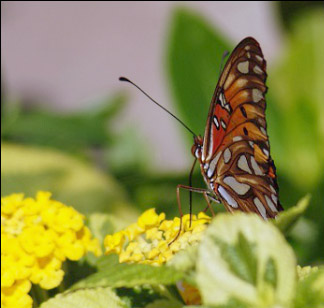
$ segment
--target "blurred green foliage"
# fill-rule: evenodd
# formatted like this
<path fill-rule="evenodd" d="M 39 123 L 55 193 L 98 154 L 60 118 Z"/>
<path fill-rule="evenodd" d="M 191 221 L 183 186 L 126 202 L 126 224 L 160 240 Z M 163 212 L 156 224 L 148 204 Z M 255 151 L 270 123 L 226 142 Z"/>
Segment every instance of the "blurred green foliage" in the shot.
<path fill-rule="evenodd" d="M 55 198 L 72 205 L 90 217 L 94 229 L 99 226 L 97 233 L 103 235 L 105 226 L 110 232 L 117 227 L 110 215 L 102 219 L 95 216 L 97 212 L 106 212 L 122 220 L 135 220 L 136 213 L 153 206 L 171 216 L 178 214 L 175 191 L 177 184 L 188 184 L 189 167 L 187 172 L 175 174 L 171 172 L 160 174 L 152 169 L 149 153 L 149 145 L 143 142 L 136 128 L 130 126 L 119 132 L 114 131 L 113 124 L 129 101 L 122 95 L 116 95 L 91 109 L 76 113 L 60 114 L 34 107 L 26 110 L 19 105 L 2 100 L 2 115 L 1 134 L 3 143 L 1 153 L 2 196 L 14 192 L 23 192 L 31 196 L 39 189 L 52 191 Z M 289 19 L 289 29 L 286 33 L 281 56 L 275 65 L 268 67 L 267 121 L 272 155 L 276 163 L 282 203 L 286 209 L 307 193 L 311 193 L 311 201 L 305 217 L 291 231 L 288 239 L 294 246 L 300 264 L 324 262 L 324 213 L 323 209 L 324 195 L 324 105 L 322 101 L 324 94 L 324 40 L 324 14 L 322 8 L 315 11 L 299 12 Z M 198 134 L 203 134 L 210 101 L 219 75 L 223 51 L 230 50 L 239 42 L 231 42 L 217 29 L 196 13 L 185 9 L 178 9 L 173 14 L 169 28 L 165 59 L 169 84 L 179 116 Z M 206 187 L 197 167 L 193 179 L 193 187 Z M 192 136 L 179 127 L 189 147 L 183 155 L 191 155 Z M 194 195 L 194 212 L 206 207 L 202 197 Z M 188 210 L 188 192 L 181 195 L 184 213 Z M 282 5 L 278 5 L 280 16 L 287 16 Z M 223 206 L 216 206 L 216 211 L 223 211 Z"/>
<path fill-rule="evenodd" d="M 227 41 L 224 36 L 219 33 L 201 17 L 184 9 L 180 9 L 175 12 L 171 23 L 167 59 L 170 86 L 179 112 L 189 127 L 197 134 L 203 134 L 203 130 L 207 117 L 211 98 L 220 73 L 220 60 L 224 52 L 230 50 L 230 45 Z M 189 139 L 189 145 L 192 145 L 193 139 L 191 135 L 185 132 Z"/>
<path fill-rule="evenodd" d="M 1 149 L 1 175 L 2 179 L 1 184 L 1 189 L 2 195 L 7 195 L 13 193 L 24 193 L 28 196 L 34 196 L 38 190 L 49 191 L 53 193 L 54 198 L 74 207 L 79 211 L 88 215 L 99 212 L 110 212 L 129 221 L 129 219 L 136 219 L 138 213 L 130 204 L 123 188 L 110 176 L 94 168 L 88 163 L 83 162 L 60 151 L 28 146 L 15 145 L 3 143 Z"/>
<path fill-rule="evenodd" d="M 94 108 L 80 112 L 69 114 L 55 112 L 47 110 L 34 109 L 26 110 L 18 103 L 4 104 L 4 110 L 5 116 L 1 124 L 2 139 L 25 144 L 33 144 L 55 148 L 66 151 L 79 154 L 95 147 L 102 147 L 110 143 L 112 138 L 109 130 L 106 129 L 107 122 L 113 118 L 121 109 L 125 105 L 126 97 L 121 95 L 116 95 L 114 98 L 105 100 Z"/>
<path fill-rule="evenodd" d="M 281 24 L 289 31 L 293 28 L 293 24 L 296 19 L 305 14 L 305 12 L 314 11 L 318 8 L 319 10 L 323 10 L 324 8 L 324 2 L 322 1 L 276 1 L 276 6 L 278 7 L 277 11 L 279 15 Z"/>

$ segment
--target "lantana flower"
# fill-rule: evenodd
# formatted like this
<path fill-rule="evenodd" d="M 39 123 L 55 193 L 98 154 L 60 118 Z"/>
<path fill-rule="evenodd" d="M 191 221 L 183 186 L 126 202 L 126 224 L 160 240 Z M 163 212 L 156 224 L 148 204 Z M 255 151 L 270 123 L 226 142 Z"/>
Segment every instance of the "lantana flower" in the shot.
<path fill-rule="evenodd" d="M 206 228 L 207 224 L 211 221 L 211 218 L 202 212 L 197 215 L 192 215 L 190 220 L 189 214 L 183 216 L 180 224 L 180 218 L 176 217 L 172 220 L 165 220 L 165 213 L 157 214 L 154 209 L 149 209 L 142 214 L 138 219 L 137 223 L 132 224 L 123 230 L 111 235 L 105 236 L 104 245 L 106 250 L 106 254 L 116 253 L 119 257 L 119 262 L 136 263 L 159 265 L 163 264 L 170 260 L 178 251 L 184 249 L 189 246 L 199 242 L 203 232 Z"/>
<path fill-rule="evenodd" d="M 43 289 L 47 290 L 58 286 L 62 281 L 64 274 L 62 263 L 67 259 L 77 261 L 88 252 L 92 252 L 98 256 L 102 253 L 97 239 L 93 239 L 89 229 L 84 224 L 85 217 L 74 209 L 58 201 L 52 200 L 50 192 L 38 192 L 35 199 L 31 198 L 24 198 L 24 194 L 14 194 L 1 198 L 1 308 L 18 307 L 27 308 L 32 307 L 32 299 L 28 294 L 33 284 L 37 284 Z"/>
<path fill-rule="evenodd" d="M 137 222 L 118 232 L 112 235 L 107 235 L 104 240 L 105 252 L 107 254 L 116 253 L 119 258 L 119 262 L 149 264 L 158 266 L 168 262 L 179 251 L 196 244 L 200 241 L 204 231 L 212 219 L 203 212 L 196 215 L 183 215 L 181 222 L 179 217 L 176 217 L 172 220 L 165 220 L 165 213 L 157 214 L 154 209 L 149 209 L 139 217 Z M 177 283 L 178 290 L 187 304 L 200 304 L 201 302 L 199 291 L 195 288 L 181 281 Z"/>

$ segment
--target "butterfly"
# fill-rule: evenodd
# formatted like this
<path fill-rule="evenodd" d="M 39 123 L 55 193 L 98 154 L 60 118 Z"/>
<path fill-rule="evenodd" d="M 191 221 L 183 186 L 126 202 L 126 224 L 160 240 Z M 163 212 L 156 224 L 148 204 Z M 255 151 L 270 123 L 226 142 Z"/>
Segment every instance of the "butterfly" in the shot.
<path fill-rule="evenodd" d="M 202 193 L 212 214 L 215 215 L 209 200 L 223 204 L 228 212 L 233 212 L 237 210 L 256 213 L 265 219 L 273 218 L 283 209 L 279 200 L 279 188 L 277 182 L 276 169 L 270 154 L 270 150 L 265 113 L 266 104 L 265 95 L 267 88 L 265 84 L 266 78 L 266 62 L 258 42 L 253 37 L 247 37 L 241 41 L 233 51 L 227 61 L 221 74 L 215 89 L 210 106 L 204 136 L 198 136 L 182 121 L 163 106 L 158 103 L 137 85 L 125 77 L 120 77 L 119 80 L 128 82 L 137 88 L 154 103 L 168 113 L 185 127 L 194 137 L 194 144 L 191 150 L 195 158 L 189 177 L 189 186 L 183 185 L 177 185 L 177 198 L 180 216 L 180 229 L 178 235 L 170 244 L 174 242 L 180 234 L 182 213 L 180 197 L 180 189 L 185 189 L 193 192 Z M 191 182 L 192 175 L 197 159 L 199 162 L 202 175 L 209 189 L 196 188 L 192 187 Z M 190 194 L 190 213 L 192 213 L 191 193 Z"/>
<path fill-rule="evenodd" d="M 270 150 L 265 113 L 266 104 L 265 95 L 267 88 L 265 84 L 266 78 L 266 62 L 258 42 L 253 37 L 247 37 L 241 41 L 233 51 L 227 61 L 221 74 L 215 89 L 210 106 L 204 136 L 195 136 L 192 153 L 199 162 L 202 175 L 209 190 L 190 188 L 190 186 L 178 185 L 178 189 L 182 188 L 203 193 L 208 204 L 210 199 L 223 204 L 228 212 L 233 212 L 237 210 L 256 213 L 265 219 L 274 218 L 283 208 L 280 203 L 278 194 L 279 190 L 277 182 L 276 169 L 270 154 Z"/>

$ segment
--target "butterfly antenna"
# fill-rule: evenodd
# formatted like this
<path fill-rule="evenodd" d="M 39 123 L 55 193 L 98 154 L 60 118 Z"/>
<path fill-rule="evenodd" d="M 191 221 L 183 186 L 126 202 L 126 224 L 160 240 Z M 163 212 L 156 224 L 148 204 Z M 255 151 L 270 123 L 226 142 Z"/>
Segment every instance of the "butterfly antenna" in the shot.
<path fill-rule="evenodd" d="M 137 85 L 136 84 L 125 77 L 120 77 L 119 79 L 120 81 L 124 81 L 129 83 L 136 87 L 139 90 L 154 103 L 165 111 L 174 118 L 180 123 L 195 137 L 197 137 L 197 135 L 181 120 L 164 107 L 157 102 L 143 90 Z"/>
<path fill-rule="evenodd" d="M 223 53 L 220 65 L 219 74 L 219 78 L 221 74 L 222 73 L 222 69 L 224 64 L 225 58 L 229 55 L 229 51 L 224 51 L 224 53 Z"/>

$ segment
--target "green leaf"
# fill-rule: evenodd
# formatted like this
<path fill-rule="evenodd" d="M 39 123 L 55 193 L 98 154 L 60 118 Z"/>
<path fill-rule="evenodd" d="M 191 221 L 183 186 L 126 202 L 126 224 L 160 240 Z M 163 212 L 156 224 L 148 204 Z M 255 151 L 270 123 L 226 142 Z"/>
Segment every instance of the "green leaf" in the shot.
<path fill-rule="evenodd" d="M 189 284 L 195 286 L 196 284 L 195 278 L 196 274 L 196 266 L 198 253 L 198 249 L 197 245 L 193 245 L 195 246 L 190 246 L 184 250 L 180 250 L 169 262 L 168 260 L 168 264 L 184 274 L 183 279 L 184 280 Z"/>
<path fill-rule="evenodd" d="M 203 300 L 204 304 L 222 307 L 271 307 L 277 305 L 281 307 L 288 307 L 292 300 L 294 295 L 296 280 L 296 260 L 293 252 L 281 233 L 272 223 L 263 221 L 258 215 L 241 213 L 229 214 L 218 214 L 209 227 L 198 250 L 197 273 L 197 281 Z"/>
<path fill-rule="evenodd" d="M 173 284 L 183 277 L 183 273 L 180 272 L 171 267 L 165 266 L 153 266 L 141 264 L 132 264 L 118 263 L 117 256 L 113 255 L 106 256 L 101 259 L 98 265 L 99 271 L 76 284 L 72 288 L 72 290 L 83 288 L 104 287 L 112 287 L 117 288 L 124 287 L 128 288 L 146 284 L 151 285 L 160 285 L 158 284 L 168 285 Z"/>
<path fill-rule="evenodd" d="M 237 242 L 235 245 L 228 244 L 220 239 L 215 238 L 214 241 L 219 246 L 221 255 L 223 259 L 227 260 L 228 263 L 231 269 L 237 276 L 246 281 L 252 284 L 256 284 L 256 274 L 257 265 L 255 251 L 255 244 L 249 243 L 243 234 L 239 232 Z"/>
<path fill-rule="evenodd" d="M 323 100 L 324 94 L 324 40 L 318 39 L 324 36 L 324 9 L 308 12 L 295 20 L 283 50 L 283 56 L 275 69 L 269 71 L 268 85 L 271 98 L 268 102 L 268 109 L 269 121 L 268 131 L 271 138 L 271 147 L 277 168 L 288 177 L 291 182 L 297 185 L 305 192 L 313 189 L 314 185 L 318 185 L 324 169 L 324 132 L 323 128 L 324 108 Z"/>
<path fill-rule="evenodd" d="M 177 108 L 184 122 L 197 134 L 203 131 L 206 121 L 210 102 L 218 79 L 221 59 L 224 52 L 229 49 L 229 45 L 223 36 L 219 33 L 203 18 L 187 9 L 181 8 L 176 10 L 171 21 L 170 36 L 168 47 L 167 59 L 168 65 L 168 73 L 170 77 L 170 84 Z M 192 136 L 188 135 L 188 141 L 192 142 Z"/>
<path fill-rule="evenodd" d="M 304 214 L 308 207 L 310 199 L 310 195 L 307 195 L 302 199 L 298 202 L 296 206 L 292 207 L 287 210 L 282 212 L 277 216 L 275 220 L 271 221 L 284 233 L 288 233 L 291 229 L 296 223 L 300 217 Z"/>
<path fill-rule="evenodd" d="M 98 105 L 90 110 L 69 114 L 43 110 L 39 110 L 35 108 L 28 111 L 17 110 L 14 105 L 7 113 L 2 125 L 2 134 L 3 140 L 18 141 L 24 144 L 48 146 L 71 152 L 78 152 L 88 150 L 89 147 L 96 147 L 105 145 L 109 138 L 107 131 L 107 121 L 119 111 L 125 104 L 125 96 L 117 95 L 111 99 L 106 99 L 99 107 Z"/>
<path fill-rule="evenodd" d="M 53 198 L 72 206 L 82 213 L 87 214 L 95 212 L 108 212 L 112 213 L 128 222 L 132 222 L 137 219 L 137 213 L 128 203 L 125 192 L 113 178 L 97 170 L 91 165 L 58 151 L 41 148 L 8 144 L 2 144 L 1 149 L 1 192 L 2 196 L 14 193 L 24 192 L 26 196 L 34 196 L 38 190 L 43 190 L 53 192 Z"/>
<path fill-rule="evenodd" d="M 180 308 L 183 306 L 182 303 L 181 303 L 177 301 L 173 301 L 166 299 L 159 299 L 157 300 L 152 302 L 145 306 L 145 308 Z"/>
<path fill-rule="evenodd" d="M 126 308 L 127 306 L 116 294 L 111 288 L 97 288 L 95 289 L 89 289 L 79 290 L 75 292 L 60 294 L 49 300 L 43 303 L 40 308 L 99 308 Z"/>
<path fill-rule="evenodd" d="M 317 271 L 313 271 L 306 277 L 300 280 L 297 285 L 296 296 L 294 303 L 294 308 L 303 308 L 307 307 L 316 308 L 324 308 L 324 268 L 322 267 Z"/>

